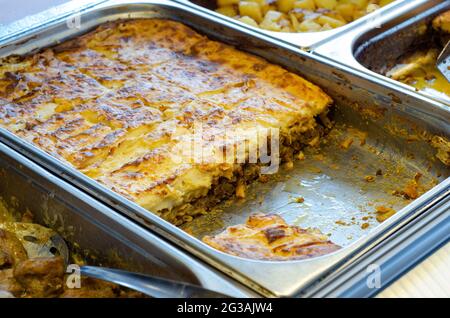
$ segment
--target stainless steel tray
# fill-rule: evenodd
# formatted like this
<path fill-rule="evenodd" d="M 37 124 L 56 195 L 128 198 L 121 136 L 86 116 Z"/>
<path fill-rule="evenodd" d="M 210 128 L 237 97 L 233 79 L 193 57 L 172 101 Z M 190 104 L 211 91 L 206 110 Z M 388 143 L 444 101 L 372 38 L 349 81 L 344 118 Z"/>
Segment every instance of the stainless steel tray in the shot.
<path fill-rule="evenodd" d="M 448 168 L 434 158 L 435 151 L 427 141 L 433 134 L 450 137 L 450 113 L 437 103 L 407 90 L 399 90 L 385 82 L 326 59 L 305 52 L 297 48 L 204 12 L 176 3 L 164 1 L 108 1 L 81 12 L 81 29 L 67 29 L 65 16 L 26 31 L 20 36 L 0 42 L 0 57 L 12 54 L 24 54 L 80 34 L 104 22 L 122 18 L 163 17 L 180 21 L 213 38 L 263 57 L 302 75 L 326 89 L 336 102 L 335 117 L 337 129 L 322 150 L 326 159 L 320 163 L 307 153 L 307 159 L 290 172 L 290 178 L 266 184 L 262 189 L 255 186 L 252 190 L 265 195 L 264 211 L 281 213 L 289 222 L 304 226 L 316 226 L 331 234 L 331 238 L 345 247 L 341 251 L 311 260 L 288 262 L 256 261 L 235 257 L 216 251 L 187 233 L 99 184 L 10 133 L 0 128 L 0 140 L 36 161 L 65 180 L 79 187 L 115 209 L 127 215 L 265 296 L 288 296 L 307 291 L 311 284 L 333 272 L 337 272 L 342 265 L 357 258 L 400 228 L 448 196 L 450 181 Z M 438 185 L 411 203 L 390 195 L 386 190 L 392 186 L 401 186 L 418 171 L 423 172 L 423 181 L 437 180 Z M 334 223 L 364 217 L 373 203 L 386 201 L 391 199 L 399 212 L 382 224 L 372 223 L 368 230 L 362 230 L 359 223 L 341 227 Z M 336 141 L 346 137 L 348 125 L 368 132 L 365 146 L 355 145 L 351 152 L 341 151 Z M 216 216 L 223 221 L 223 226 L 234 224 L 254 211 L 250 200 L 246 210 L 239 206 Z M 369 186 L 362 180 L 365 173 L 374 173 L 379 168 L 399 171 L 394 178 L 388 178 L 380 186 Z M 293 207 L 289 195 L 300 195 L 305 197 L 308 208 Z M 359 157 L 361 164 L 358 170 L 351 164 L 353 155 Z M 288 183 L 295 178 L 304 184 L 302 190 Z M 333 164 L 340 166 L 337 170 Z"/>
<path fill-rule="evenodd" d="M 416 0 L 405 4 L 397 9 L 387 13 L 378 19 L 379 27 L 375 28 L 365 25 L 358 26 L 327 43 L 324 43 L 314 48 L 314 52 L 319 55 L 326 57 L 371 75 L 375 78 L 387 81 L 390 85 L 394 85 L 402 89 L 406 89 L 416 91 L 414 87 L 389 78 L 377 73 L 377 69 L 383 64 L 394 62 L 402 55 L 413 45 L 417 45 L 419 41 L 424 42 L 429 34 L 422 34 L 422 27 L 440 13 L 450 9 L 450 2 L 443 0 Z M 421 91 L 418 91 L 419 94 L 435 100 L 441 104 L 450 105 L 450 98 L 444 98 Z"/>
<path fill-rule="evenodd" d="M 138 226 L 131 221 L 101 204 L 89 196 L 53 175 L 3 144 L 0 144 L 0 199 L 19 216 L 29 210 L 33 214 L 35 222 L 51 228 L 61 234 L 76 254 L 87 261 L 89 265 L 107 266 L 129 270 L 199 285 L 237 297 L 247 297 L 255 295 L 244 287 L 229 280 L 225 276 L 175 248 L 162 239 Z"/>
<path fill-rule="evenodd" d="M 344 26 L 332 30 L 317 32 L 291 33 L 281 32 L 274 32 L 253 27 L 246 24 L 213 11 L 215 7 L 215 0 L 173 0 L 176 2 L 180 2 L 192 7 L 199 11 L 206 12 L 210 14 L 221 18 L 229 22 L 275 38 L 298 46 L 306 50 L 311 48 L 350 30 L 359 25 L 375 25 L 379 17 L 387 13 L 400 7 L 410 0 L 398 0 L 378 10 L 352 22 Z"/>

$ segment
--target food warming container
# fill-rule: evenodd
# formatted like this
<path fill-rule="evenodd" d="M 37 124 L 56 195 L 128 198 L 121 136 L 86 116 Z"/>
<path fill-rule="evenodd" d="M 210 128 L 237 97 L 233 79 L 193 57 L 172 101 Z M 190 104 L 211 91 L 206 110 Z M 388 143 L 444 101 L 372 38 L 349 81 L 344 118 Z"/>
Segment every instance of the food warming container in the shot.
<path fill-rule="evenodd" d="M 375 78 L 389 82 L 389 85 L 395 86 L 405 89 L 416 91 L 413 87 L 380 74 L 386 66 L 393 67 L 405 53 L 410 53 L 412 49 L 429 47 L 432 37 L 429 32 L 423 32 L 427 25 L 439 14 L 450 9 L 450 2 L 440 0 L 417 0 L 408 3 L 401 7 L 380 17 L 375 28 L 367 25 L 362 25 L 331 41 L 321 44 L 314 48 L 315 53 L 369 74 Z M 433 99 L 443 105 L 450 105 L 450 99 L 423 91 L 418 91 L 418 93 Z"/>
<path fill-rule="evenodd" d="M 199 240 L 206 227 L 201 227 L 199 232 L 191 235 L 110 190 L 5 130 L 0 128 L 0 140 L 50 171 L 66 182 L 86 192 L 114 210 L 118 211 L 226 274 L 264 296 L 292 296 L 311 291 L 317 282 L 341 271 L 345 266 L 387 242 L 388 237 L 443 202 L 449 195 L 449 169 L 435 157 L 437 151 L 430 143 L 433 137 L 450 138 L 450 112 L 437 102 L 361 71 L 304 51 L 295 46 L 232 22 L 217 15 L 179 3 L 164 1 L 107 1 L 78 12 L 68 12 L 36 24 L 31 28 L 0 39 L 0 55 L 25 54 L 81 34 L 104 22 L 120 19 L 157 17 L 177 20 L 214 39 L 233 45 L 242 50 L 258 55 L 301 75 L 325 89 L 336 102 L 333 119 L 336 123 L 330 142 L 320 149 L 326 160 L 322 163 L 307 154 L 307 160 L 297 164 L 286 179 L 252 187 L 249 192 L 265 194 L 262 206 L 265 212 L 279 212 L 290 223 L 306 227 L 317 227 L 330 235 L 332 240 L 343 246 L 342 250 L 321 257 L 300 261 L 278 262 L 250 260 L 236 257 L 216 251 Z M 211 233 L 240 222 L 255 210 L 254 203 L 250 200 L 243 205 L 231 207 L 212 221 Z M 392 190 L 402 186 L 418 172 L 422 173 L 422 181 L 431 189 L 413 202 L 391 195 Z M 359 224 L 351 224 L 352 218 L 361 219 L 374 209 L 374 204 L 389 202 L 398 210 L 396 214 L 382 223 L 372 222 L 367 230 Z M 342 151 L 338 141 L 352 133 L 349 127 L 366 132 L 365 145 L 356 143 L 352 151 Z M 398 171 L 380 185 L 368 186 L 364 180 L 365 175 L 378 169 Z M 314 202 L 309 208 L 291 207 L 289 195 L 301 193 L 307 202 Z M 76 16 L 81 18 L 80 29 L 68 28 L 66 22 Z M 294 179 L 302 183 L 303 189 L 289 183 Z M 350 164 L 355 155 L 359 164 Z"/>

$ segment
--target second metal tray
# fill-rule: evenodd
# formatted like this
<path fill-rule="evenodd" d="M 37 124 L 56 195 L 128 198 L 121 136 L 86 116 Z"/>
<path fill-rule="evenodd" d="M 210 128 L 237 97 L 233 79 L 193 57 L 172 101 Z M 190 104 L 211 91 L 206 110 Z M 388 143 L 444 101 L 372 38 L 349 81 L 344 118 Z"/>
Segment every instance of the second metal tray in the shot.
<path fill-rule="evenodd" d="M 361 25 L 327 43 L 323 43 L 314 48 L 315 54 L 321 55 L 371 75 L 401 89 L 417 91 L 414 87 L 392 79 L 380 74 L 382 69 L 386 66 L 394 66 L 400 57 L 416 46 L 431 40 L 429 32 L 424 33 L 433 18 L 442 12 L 450 9 L 450 2 L 443 0 L 416 0 L 408 3 L 378 18 L 378 26 L 374 28 L 367 25 Z M 441 104 L 444 109 L 450 105 L 450 97 L 418 91 L 418 93 Z"/>
<path fill-rule="evenodd" d="M 330 30 L 317 32 L 297 32 L 295 33 L 279 32 L 270 31 L 253 27 L 229 17 L 220 14 L 213 11 L 216 7 L 215 0 L 173 0 L 176 2 L 180 2 L 193 7 L 195 10 L 199 11 L 208 12 L 209 14 L 218 16 L 219 18 L 227 20 L 229 23 L 233 23 L 241 26 L 245 28 L 249 28 L 256 32 L 259 32 L 277 39 L 296 45 L 301 48 L 307 50 L 322 43 L 324 43 L 333 38 L 350 30 L 359 25 L 373 25 L 377 20 L 381 16 L 403 5 L 410 0 L 397 0 L 369 14 L 338 28 Z"/>

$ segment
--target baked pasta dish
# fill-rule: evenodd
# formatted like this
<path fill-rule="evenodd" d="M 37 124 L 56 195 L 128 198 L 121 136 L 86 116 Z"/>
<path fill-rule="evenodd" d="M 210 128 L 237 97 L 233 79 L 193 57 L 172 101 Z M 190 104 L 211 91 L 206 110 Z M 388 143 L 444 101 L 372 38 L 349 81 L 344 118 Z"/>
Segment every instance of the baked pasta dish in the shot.
<path fill-rule="evenodd" d="M 450 11 L 447 11 L 435 18 L 432 22 L 432 28 L 435 38 L 428 49 L 418 49 L 403 56 L 399 62 L 395 67 L 388 71 L 386 75 L 394 79 L 414 87 L 419 90 L 440 98 L 450 102 L 450 84 L 446 78 L 440 72 L 436 65 L 438 57 L 444 46 L 450 39 Z"/>
<path fill-rule="evenodd" d="M 327 236 L 314 229 L 302 229 L 296 226 L 290 226 L 278 215 L 265 214 L 257 213 L 249 217 L 245 224 L 228 227 L 224 232 L 214 236 L 205 236 L 203 239 L 204 242 L 220 251 L 233 255 L 252 259 L 285 261 L 288 260 L 299 260 L 324 255 L 338 250 L 340 247 L 329 240 Z"/>
<path fill-rule="evenodd" d="M 235 150 L 243 138 L 256 139 L 260 131 L 277 131 L 279 136 L 279 161 L 290 161 L 303 146 L 316 142 L 326 130 L 329 122 L 325 116 L 332 101 L 321 89 L 297 75 L 257 57 L 218 42 L 212 41 L 180 23 L 162 19 L 141 19 L 108 23 L 83 36 L 32 55 L 7 57 L 0 61 L 0 125 L 106 186 L 176 225 L 192 220 L 194 216 L 205 213 L 220 200 L 236 195 L 243 198 L 246 184 L 258 178 L 267 161 L 261 160 L 262 148 L 258 148 L 256 157 L 249 161 L 250 151 L 244 150 L 244 160 L 239 161 Z M 200 150 L 213 149 L 207 160 L 195 160 L 190 151 L 194 142 Z M 272 146 L 272 134 L 263 141 Z M 235 138 L 221 138 L 229 131 Z"/>
<path fill-rule="evenodd" d="M 340 27 L 372 12 L 394 1 L 392 0 L 217 0 L 217 7 L 216 12 L 220 13 L 252 26 L 271 31 L 282 32 L 311 32 L 324 31 Z M 201 4 L 206 1 L 199 0 L 193 1 Z"/>

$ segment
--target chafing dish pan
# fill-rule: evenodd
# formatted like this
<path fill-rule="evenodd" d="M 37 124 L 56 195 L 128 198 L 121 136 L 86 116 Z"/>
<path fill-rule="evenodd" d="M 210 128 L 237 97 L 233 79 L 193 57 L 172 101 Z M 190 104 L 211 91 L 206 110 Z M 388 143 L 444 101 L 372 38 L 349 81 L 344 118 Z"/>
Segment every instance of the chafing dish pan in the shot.
<path fill-rule="evenodd" d="M 433 40 L 436 40 L 429 27 L 433 18 L 441 13 L 450 9 L 449 1 L 435 0 L 428 1 L 421 0 L 417 1 L 411 1 L 402 7 L 378 18 L 376 28 L 365 25 L 357 27 L 345 34 L 329 42 L 319 46 L 314 49 L 316 53 L 332 59 L 365 72 L 377 78 L 383 79 L 391 84 L 410 90 L 417 90 L 411 86 L 382 75 L 397 64 L 406 54 L 417 50 L 431 48 Z M 438 101 L 443 104 L 450 105 L 450 98 L 421 90 L 418 93 Z"/>
<path fill-rule="evenodd" d="M 180 2 L 193 7 L 198 11 L 207 12 L 212 15 L 214 15 L 226 20 L 231 23 L 237 24 L 243 27 L 250 28 L 254 31 L 262 33 L 280 40 L 285 41 L 303 48 L 304 49 L 309 49 L 309 48 L 348 31 L 349 30 L 358 25 L 367 24 L 371 24 L 380 16 L 404 4 L 408 0 L 397 0 L 385 6 L 380 9 L 343 26 L 335 29 L 325 31 L 315 32 L 293 33 L 269 31 L 253 27 L 241 22 L 218 13 L 213 10 L 217 8 L 215 0 L 211 1 L 205 0 L 175 0 L 175 2 Z"/>
<path fill-rule="evenodd" d="M 88 264 L 126 269 L 175 280 L 183 281 L 223 291 L 231 296 L 244 297 L 253 295 L 243 288 L 229 281 L 221 274 L 175 248 L 160 238 L 144 230 L 129 220 L 99 203 L 95 200 L 30 161 L 3 144 L 0 144 L 0 197 L 3 203 L 17 214 L 21 214 L 28 211 L 33 214 L 35 222 L 53 229 L 62 235 L 78 258 L 85 260 Z"/>
<path fill-rule="evenodd" d="M 280 178 L 262 185 L 256 184 L 249 191 L 263 196 L 261 204 L 255 205 L 255 200 L 249 200 L 239 205 L 233 205 L 211 219 L 206 218 L 193 224 L 193 236 L 111 191 L 10 133 L 0 128 L 1 140 L 69 182 L 154 231 L 265 296 L 292 296 L 306 291 L 315 282 L 333 272 L 337 272 L 342 265 L 357 258 L 381 242 L 404 225 L 433 207 L 449 195 L 449 169 L 435 157 L 436 151 L 428 141 L 434 136 L 450 138 L 450 113 L 438 103 L 407 90 L 402 90 L 368 75 L 303 51 L 289 44 L 271 39 L 260 33 L 222 19 L 217 16 L 176 3 L 160 1 L 108 1 L 94 7 L 45 22 L 12 38 L 0 40 L 0 56 L 28 53 L 78 35 L 104 22 L 118 19 L 159 17 L 180 21 L 208 36 L 265 58 L 303 76 L 324 88 L 336 101 L 334 118 L 336 125 L 328 142 L 321 147 L 323 161 L 315 159 L 315 153 L 307 153 L 307 158 L 290 171 L 280 173 Z M 258 261 L 238 258 L 214 250 L 194 237 L 218 231 L 226 226 L 236 224 L 256 210 L 279 213 L 290 222 L 305 227 L 314 226 L 331 235 L 331 239 L 345 248 L 329 255 L 303 261 L 281 262 Z M 415 201 L 409 201 L 391 194 L 392 190 L 402 186 L 420 171 L 421 179 L 429 190 Z M 399 212 L 381 224 L 371 220 L 368 228 L 363 230 L 360 221 L 379 203 L 392 205 Z M 350 151 L 343 151 L 339 145 L 356 129 L 366 132 L 365 143 L 355 141 Z M 392 172 L 380 183 L 367 183 L 363 177 L 379 169 Z M 67 28 L 67 17 L 72 18 L 78 15 L 81 19 L 80 29 Z M 290 196 L 302 195 L 308 204 L 302 207 L 291 204 Z"/>

